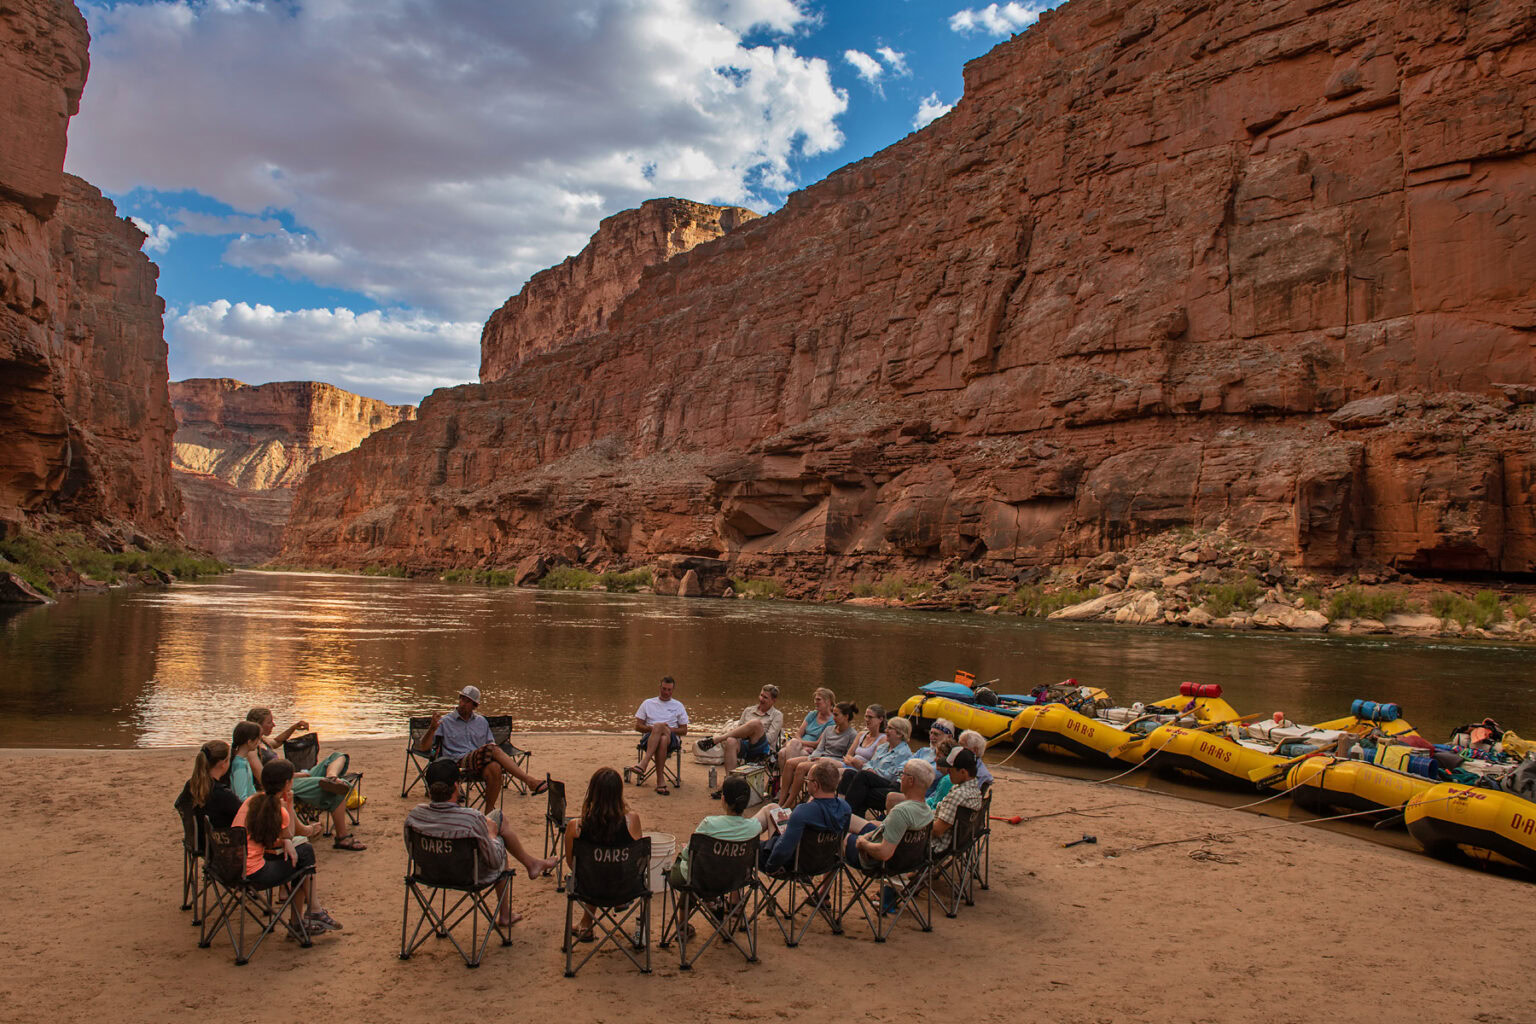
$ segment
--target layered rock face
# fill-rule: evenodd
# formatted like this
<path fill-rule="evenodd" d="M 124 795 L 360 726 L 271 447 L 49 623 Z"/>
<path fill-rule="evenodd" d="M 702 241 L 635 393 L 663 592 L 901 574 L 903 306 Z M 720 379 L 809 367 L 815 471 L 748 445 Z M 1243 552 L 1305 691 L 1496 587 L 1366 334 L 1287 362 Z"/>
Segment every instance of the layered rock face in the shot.
<path fill-rule="evenodd" d="M 1411 570 L 1536 570 L 1536 12 L 1530 0 L 1276 0 L 1192 5 L 1171 0 L 1073 0 L 967 67 L 963 101 L 927 129 L 792 196 L 784 208 L 646 272 L 600 331 L 526 359 L 502 380 L 434 393 L 414 423 L 382 432 L 307 476 L 284 542 L 293 558 L 329 563 L 504 564 L 534 552 L 596 562 L 703 558 L 789 577 L 801 592 L 862 573 L 973 562 L 1002 573 L 1096 555 L 1177 525 L 1222 526 L 1315 568 L 1386 562 Z"/>
<path fill-rule="evenodd" d="M 354 447 L 371 432 L 414 418 L 415 406 L 388 404 L 318 382 L 278 382 L 254 386 L 230 379 L 190 379 L 169 385 L 177 422 L 174 450 L 175 478 L 183 493 L 182 534 L 192 544 L 236 564 L 257 564 L 275 556 L 292 501 L 293 489 L 313 464 Z"/>
<path fill-rule="evenodd" d="M 560 265 L 532 276 L 522 290 L 491 316 L 482 333 L 482 382 L 504 379 L 528 358 L 603 330 L 638 283 L 644 270 L 706 241 L 713 240 L 759 216 L 744 208 L 715 206 L 673 198 L 646 201 L 639 209 L 624 211 L 602 221 L 589 246 Z"/>
<path fill-rule="evenodd" d="M 144 236 L 88 183 L 62 173 L 68 119 L 77 109 L 87 67 L 87 28 L 72 4 L 49 0 L 21 0 L 0 5 L 0 131 L 7 144 L 0 148 L 0 518 L 10 523 L 60 521 L 101 527 L 105 539 L 120 541 L 137 536 L 174 541 L 181 502 L 170 478 L 169 454 L 173 423 L 167 392 L 167 360 L 154 265 L 139 251 Z"/>

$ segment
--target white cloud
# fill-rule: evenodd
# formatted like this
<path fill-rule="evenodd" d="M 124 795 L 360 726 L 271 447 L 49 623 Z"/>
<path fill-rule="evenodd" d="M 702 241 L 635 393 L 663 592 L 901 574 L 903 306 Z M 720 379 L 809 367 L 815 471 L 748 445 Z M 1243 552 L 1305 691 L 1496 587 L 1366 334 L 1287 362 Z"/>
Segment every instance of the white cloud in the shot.
<path fill-rule="evenodd" d="M 443 373 L 443 366 L 478 364 L 481 325 L 477 322 L 443 322 L 406 311 L 356 312 L 343 308 L 279 310 L 267 305 L 219 300 L 166 314 L 166 334 L 172 353 L 171 377 L 231 377 L 258 384 L 274 380 L 321 380 L 366 396 L 397 403 L 416 403 L 433 388 L 463 383 L 463 376 Z"/>
<path fill-rule="evenodd" d="M 857 49 L 849 49 L 844 52 L 844 60 L 855 68 L 860 78 L 871 85 L 877 85 L 884 73 L 884 68 L 879 60 Z"/>
<path fill-rule="evenodd" d="M 882 46 L 877 48 L 876 52 L 884 63 L 888 65 L 892 74 L 899 76 L 907 76 L 911 73 L 906 61 L 906 55 L 888 46 Z"/>
<path fill-rule="evenodd" d="M 142 245 L 142 250 L 147 253 L 158 253 L 167 251 L 171 242 L 176 236 L 177 232 L 164 223 L 156 225 L 137 217 L 129 217 L 130 221 L 147 236 Z"/>
<path fill-rule="evenodd" d="M 952 31 L 968 34 L 979 31 L 998 36 L 1015 32 L 1034 23 L 1038 19 L 1040 10 L 1054 5 L 1053 3 L 1025 4 L 1016 2 L 992 3 L 983 8 L 960 10 L 950 17 L 949 24 Z"/>
<path fill-rule="evenodd" d="M 262 235 L 279 233 L 284 229 L 280 222 L 272 219 L 241 215 L 215 215 L 180 209 L 174 215 L 180 233 L 217 236 L 236 234 L 249 234 Z"/>
<path fill-rule="evenodd" d="M 533 273 L 579 251 L 603 216 L 667 194 L 764 208 L 795 186 L 791 160 L 839 149 L 847 94 L 833 87 L 827 61 L 797 54 L 794 41 L 814 20 L 801 0 L 587 0 L 509 5 L 502 0 L 294 0 L 287 2 L 164 0 L 158 3 L 85 5 L 93 37 L 91 79 L 70 132 L 69 168 L 111 192 L 196 190 L 255 220 L 229 243 L 228 261 L 363 294 L 385 307 L 413 307 L 443 321 L 483 320 Z M 220 225 L 182 215 L 188 232 L 214 233 Z M 776 41 L 748 45 L 746 32 L 780 33 Z M 262 220 L 282 210 L 293 232 Z"/>
<path fill-rule="evenodd" d="M 912 123 L 914 129 L 919 129 L 947 113 L 953 108 L 953 104 L 947 104 L 940 101 L 936 92 L 922 99 Z"/>

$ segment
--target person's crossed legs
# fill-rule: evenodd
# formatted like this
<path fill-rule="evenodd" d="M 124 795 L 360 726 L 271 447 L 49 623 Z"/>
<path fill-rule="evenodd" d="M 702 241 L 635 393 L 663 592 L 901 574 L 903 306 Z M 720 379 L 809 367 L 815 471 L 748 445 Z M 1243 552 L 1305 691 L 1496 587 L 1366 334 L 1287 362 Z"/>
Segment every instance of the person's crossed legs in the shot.
<path fill-rule="evenodd" d="M 720 745 L 723 753 L 725 770 L 728 774 L 737 766 L 742 748 L 762 747 L 765 740 L 765 725 L 762 719 L 753 719 L 711 739 L 713 744 Z"/>
<path fill-rule="evenodd" d="M 524 846 L 509 820 L 504 820 L 499 811 L 493 811 L 487 816 L 495 826 L 510 858 L 522 864 L 531 879 L 539 878 L 551 871 L 558 865 L 559 857 L 545 858 L 536 857 Z M 501 911 L 496 922 L 503 927 L 517 923 L 521 916 L 512 912 L 509 899 L 500 899 Z M 498 897 L 502 897 L 509 880 L 503 880 L 497 887 Z"/>
<path fill-rule="evenodd" d="M 645 741 L 645 749 L 636 768 L 637 773 L 643 774 L 647 764 L 654 761 L 656 774 L 656 792 L 664 794 L 668 792 L 664 767 L 666 758 L 670 754 L 674 737 L 671 727 L 662 721 L 652 725 Z"/>

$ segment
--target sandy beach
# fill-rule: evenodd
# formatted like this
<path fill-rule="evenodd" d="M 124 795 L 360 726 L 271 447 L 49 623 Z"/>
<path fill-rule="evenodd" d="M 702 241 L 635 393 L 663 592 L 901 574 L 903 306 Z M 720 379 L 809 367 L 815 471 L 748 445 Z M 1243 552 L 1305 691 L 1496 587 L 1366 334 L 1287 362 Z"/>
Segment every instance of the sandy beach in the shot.
<path fill-rule="evenodd" d="M 1524 1022 L 1536 1019 L 1536 1000 L 1517 926 L 1536 910 L 1536 886 L 1300 825 L 1134 851 L 1139 844 L 1277 824 L 1269 819 L 1149 793 L 1001 769 L 994 811 L 1029 816 L 1076 808 L 1088 812 L 995 826 L 991 887 L 953 921 L 938 914 L 931 934 L 905 923 L 888 944 L 876 944 L 857 917 L 842 937 L 816 926 L 798 948 L 788 949 L 765 919 L 756 966 L 730 951 L 710 951 L 690 973 L 678 970 L 676 950 L 656 950 L 649 978 L 609 951 L 566 980 L 559 946 L 565 903 L 552 879 L 516 882 L 513 905 L 523 916 L 510 947 L 492 945 L 480 970 L 468 972 L 447 942 L 429 942 L 409 963 L 398 960 L 404 871 L 401 819 L 419 797 L 399 798 L 403 740 L 339 743 L 366 774 L 361 854 L 318 845 L 320 899 L 346 927 L 305 949 L 271 939 L 247 966 L 236 967 L 226 940 L 199 950 L 191 913 L 179 910 L 180 832 L 171 804 L 191 765 L 192 750 L 0 750 L 7 840 L 0 849 L 5 928 L 0 940 L 0 998 L 11 1021 L 165 1020 L 192 1012 L 240 1021 L 277 1013 L 307 1020 L 400 1022 L 474 1017 L 628 1022 L 699 1015 L 737 1020 L 788 1020 L 810 1016 L 804 993 L 823 990 L 814 1006 L 844 1004 L 855 1017 L 895 1022 L 954 1003 L 961 1019 L 1082 1022 L 1249 1021 L 1283 1024 L 1391 1013 L 1422 1021 Z M 624 763 L 634 744 L 619 735 L 517 734 L 539 770 L 566 780 L 577 805 L 593 766 Z M 704 767 L 685 762 L 685 786 L 666 797 L 632 786 L 626 793 L 648 829 L 686 837 L 709 808 Z M 545 800 L 510 793 L 504 805 L 524 837 L 540 842 Z M 1098 844 L 1062 848 L 1087 831 Z"/>

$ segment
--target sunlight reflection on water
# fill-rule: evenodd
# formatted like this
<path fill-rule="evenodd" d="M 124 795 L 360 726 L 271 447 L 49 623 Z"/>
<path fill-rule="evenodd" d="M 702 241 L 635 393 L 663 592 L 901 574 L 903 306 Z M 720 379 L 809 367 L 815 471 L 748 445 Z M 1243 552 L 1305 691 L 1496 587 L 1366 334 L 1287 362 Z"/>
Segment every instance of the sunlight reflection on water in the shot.
<path fill-rule="evenodd" d="M 1165 697 L 1183 679 L 1222 683 L 1240 710 L 1281 710 L 1300 721 L 1341 715 L 1352 697 L 1399 701 L 1412 722 L 1436 737 L 1460 721 L 1489 714 L 1532 732 L 1526 713 L 1536 675 L 1536 652 L 1511 646 L 1254 634 L 1217 634 L 790 604 L 508 590 L 364 577 L 241 572 L 212 583 L 68 598 L 55 606 L 0 613 L 0 745 L 146 746 L 190 744 L 228 732 L 250 705 L 271 705 L 281 723 L 302 715 L 326 738 L 401 736 L 404 716 L 449 706 L 456 689 L 470 682 L 485 690 L 487 713 L 510 713 L 531 729 L 625 728 L 662 673 L 674 675 L 695 722 L 708 725 L 732 718 L 769 681 L 784 688 L 786 717 L 803 715 L 812 689 L 824 684 L 862 704 L 872 699 L 894 708 L 922 682 L 966 667 L 1007 693 L 1072 676 L 1126 700 Z"/>

